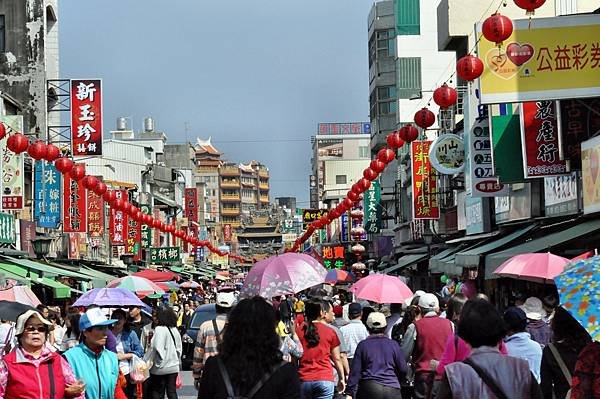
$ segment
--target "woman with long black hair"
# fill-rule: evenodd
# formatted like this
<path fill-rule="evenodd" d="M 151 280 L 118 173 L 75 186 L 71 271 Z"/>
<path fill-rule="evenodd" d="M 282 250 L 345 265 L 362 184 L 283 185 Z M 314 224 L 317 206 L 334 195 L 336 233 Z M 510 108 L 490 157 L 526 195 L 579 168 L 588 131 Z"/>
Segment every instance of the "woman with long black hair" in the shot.
<path fill-rule="evenodd" d="M 298 399 L 300 395 L 300 383 L 297 372 L 291 364 L 283 361 L 280 349 L 280 340 L 275 330 L 276 320 L 274 308 L 262 298 L 257 296 L 240 301 L 230 312 L 222 341 L 219 345 L 219 354 L 207 359 L 199 386 L 198 399 L 222 399 L 239 396 L 255 399 Z"/>

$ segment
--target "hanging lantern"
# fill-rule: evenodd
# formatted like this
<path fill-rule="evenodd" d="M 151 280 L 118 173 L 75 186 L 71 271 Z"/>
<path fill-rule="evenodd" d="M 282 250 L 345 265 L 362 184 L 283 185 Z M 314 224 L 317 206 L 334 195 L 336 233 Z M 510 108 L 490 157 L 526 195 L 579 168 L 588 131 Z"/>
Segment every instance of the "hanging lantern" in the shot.
<path fill-rule="evenodd" d="M 375 159 L 371 161 L 369 166 L 374 172 L 379 173 L 380 173 L 385 169 L 386 165 L 382 160 L 378 159 Z"/>
<path fill-rule="evenodd" d="M 107 190 L 102 196 L 105 202 L 106 202 L 111 206 L 112 206 L 111 204 L 116 198 L 116 192 L 113 190 Z"/>
<path fill-rule="evenodd" d="M 113 208 L 116 210 L 123 210 L 123 205 L 124 207 L 125 201 L 121 198 L 115 198 L 110 204 L 112 208 Z"/>
<path fill-rule="evenodd" d="M 366 249 L 365 248 L 362 244 L 356 243 L 358 244 L 354 244 L 351 248 L 351 250 L 355 255 L 359 255 L 364 253 Z"/>
<path fill-rule="evenodd" d="M 350 200 L 352 199 L 347 198 L 345 200 L 344 198 L 343 204 L 346 209 L 350 209 L 354 204 L 355 201 Z"/>
<path fill-rule="evenodd" d="M 5 137 L 7 133 L 6 128 L 4 124 L 5 123 L 0 122 L 0 140 L 4 138 Z"/>
<path fill-rule="evenodd" d="M 545 2 L 547 0 L 514 0 L 514 3 L 519 7 L 525 10 L 526 10 L 526 15 L 530 17 L 534 15 L 536 9 L 541 7 Z"/>
<path fill-rule="evenodd" d="M 73 161 L 70 159 L 66 157 L 59 157 L 54 163 L 54 164 L 56 168 L 60 173 L 65 174 L 69 173 L 72 169 L 74 165 Z"/>
<path fill-rule="evenodd" d="M 416 112 L 414 116 L 414 120 L 415 124 L 423 129 L 426 129 L 432 126 L 435 122 L 435 115 L 428 109 L 424 107 L 420 110 Z M 406 141 L 402 136 L 401 133 L 401 137 Z"/>
<path fill-rule="evenodd" d="M 417 139 L 419 134 L 419 133 L 418 129 L 411 124 L 406 125 L 400 129 L 399 134 L 402 139 L 406 142 L 411 142 Z"/>
<path fill-rule="evenodd" d="M 433 98 L 435 103 L 442 109 L 446 109 L 455 104 L 458 97 L 456 89 L 452 88 L 445 83 L 443 85 L 435 90 L 433 94 Z"/>
<path fill-rule="evenodd" d="M 69 173 L 70 178 L 77 181 L 81 180 L 85 175 L 85 165 L 80 163 L 76 163 L 73 167 Z"/>
<path fill-rule="evenodd" d="M 360 237 L 364 235 L 365 233 L 365 229 L 361 226 L 356 226 L 358 227 L 353 227 L 350 232 L 351 236 L 356 237 Z"/>
<path fill-rule="evenodd" d="M 150 226 L 152 225 L 152 221 L 153 219 L 151 215 L 147 214 L 143 214 L 143 224 L 145 224 Z"/>
<path fill-rule="evenodd" d="M 347 198 L 348 198 L 353 201 L 358 201 L 359 197 L 359 194 L 355 192 L 350 190 L 347 194 Z"/>
<path fill-rule="evenodd" d="M 363 218 L 364 216 L 364 212 L 360 209 L 353 209 L 350 213 L 351 218 L 356 219 Z"/>
<path fill-rule="evenodd" d="M 384 148 L 379 151 L 377 155 L 377 159 L 385 164 L 387 164 L 394 160 L 396 158 L 396 154 L 392 149 L 388 148 Z"/>
<path fill-rule="evenodd" d="M 175 231 L 175 225 L 171 224 L 167 225 L 166 224 L 165 231 L 169 233 L 174 233 Z"/>
<path fill-rule="evenodd" d="M 47 153 L 47 145 L 43 142 L 39 140 L 38 140 L 33 143 L 29 145 L 27 151 L 30 157 L 37 161 L 42 159 L 46 157 Z"/>
<path fill-rule="evenodd" d="M 160 220 L 156 219 L 153 219 L 151 224 L 153 228 L 158 229 L 160 228 L 161 224 Z"/>
<path fill-rule="evenodd" d="M 352 269 L 355 271 L 362 271 L 366 269 L 366 265 L 364 263 L 360 262 L 355 262 L 357 263 L 352 264 Z"/>
<path fill-rule="evenodd" d="M 502 42 L 510 37 L 513 31 L 513 25 L 511 19 L 496 12 L 485 20 L 482 25 L 482 31 L 483 35 L 487 40 L 495 43 L 499 48 L 502 44 Z"/>
<path fill-rule="evenodd" d="M 98 181 L 98 183 L 94 189 L 92 190 L 99 196 L 103 196 L 105 192 L 106 194 L 107 189 L 107 185 L 104 183 L 100 181 Z"/>
<path fill-rule="evenodd" d="M 82 179 L 82 183 L 85 188 L 92 191 L 97 187 L 98 183 L 99 183 L 97 178 L 93 176 L 89 175 L 87 175 Z"/>
<path fill-rule="evenodd" d="M 331 210 L 330 210 L 328 214 L 329 217 L 332 221 L 338 218 L 339 218 L 340 215 L 339 212 L 335 209 Z"/>
<path fill-rule="evenodd" d="M 129 202 L 130 201 L 125 200 L 122 208 L 123 212 L 127 214 L 131 214 L 133 205 Z"/>
<path fill-rule="evenodd" d="M 393 149 L 401 148 L 404 144 L 404 142 L 400 136 L 399 132 L 397 131 L 396 131 L 391 133 L 386 137 L 386 141 L 389 147 Z"/>
<path fill-rule="evenodd" d="M 378 173 L 373 170 L 374 169 L 368 168 L 364 170 L 363 174 L 364 178 L 371 181 L 376 179 L 378 175 Z"/>
<path fill-rule="evenodd" d="M 17 154 L 23 153 L 28 149 L 29 145 L 29 141 L 26 136 L 20 133 L 16 133 L 12 135 L 7 139 L 7 145 L 8 149 Z"/>
<path fill-rule="evenodd" d="M 457 75 L 464 80 L 468 81 L 472 81 L 480 77 L 483 71 L 484 66 L 482 61 L 478 57 L 468 54 L 458 60 L 456 65 Z"/>
<path fill-rule="evenodd" d="M 133 212 L 132 216 L 134 220 L 140 222 L 143 217 L 143 213 L 138 209 L 136 209 L 135 212 Z"/>
<path fill-rule="evenodd" d="M 363 192 L 368 190 L 369 189 L 371 185 L 371 181 L 365 178 L 361 178 L 357 183 Z"/>
<path fill-rule="evenodd" d="M 46 148 L 46 153 L 45 158 L 48 162 L 52 162 L 56 160 L 60 155 L 60 150 L 56 145 L 52 144 L 48 144 Z"/>

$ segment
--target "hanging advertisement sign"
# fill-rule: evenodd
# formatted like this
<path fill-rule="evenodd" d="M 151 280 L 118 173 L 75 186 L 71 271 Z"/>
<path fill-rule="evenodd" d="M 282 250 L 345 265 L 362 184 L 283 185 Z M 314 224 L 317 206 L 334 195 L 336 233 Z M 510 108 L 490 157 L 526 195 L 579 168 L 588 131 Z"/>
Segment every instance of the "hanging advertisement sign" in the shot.
<path fill-rule="evenodd" d="M 327 209 L 302 209 L 302 214 L 303 224 L 309 224 L 320 219 L 322 217 L 326 215 L 327 215 L 328 211 Z"/>
<path fill-rule="evenodd" d="M 327 158 L 331 157 L 336 158 L 343 158 L 343 139 L 317 139 L 317 153 L 319 158 Z"/>
<path fill-rule="evenodd" d="M 13 214 L 1 213 L 0 211 L 0 243 L 5 244 L 15 244 L 16 242 L 15 220 Z"/>
<path fill-rule="evenodd" d="M 152 242 L 154 247 L 160 247 L 161 245 L 160 239 L 161 235 L 161 233 L 158 229 L 156 230 L 155 230 L 153 234 L 153 238 Z M 153 210 L 153 215 L 156 220 L 159 220 L 164 221 L 160 218 L 161 214 L 160 209 L 155 207 Z"/>
<path fill-rule="evenodd" d="M 70 81 L 71 115 L 71 140 L 73 156 L 102 156 L 102 83 L 101 79 L 90 79 L 82 80 L 79 79 Z"/>
<path fill-rule="evenodd" d="M 431 167 L 429 159 L 429 151 L 432 141 L 412 141 L 411 146 L 412 174 L 413 215 L 413 219 L 439 219 L 440 214 L 437 196 L 437 181 L 435 172 Z"/>
<path fill-rule="evenodd" d="M 189 226 L 187 230 L 188 234 L 193 237 L 198 237 L 198 226 L 194 224 L 193 224 Z M 198 248 L 194 245 L 190 245 L 190 251 L 196 252 Z"/>
<path fill-rule="evenodd" d="M 174 263 L 180 261 L 180 247 L 166 247 L 156 248 L 152 247 L 150 250 L 150 261 L 153 263 Z"/>
<path fill-rule="evenodd" d="M 81 253 L 80 251 L 81 247 L 81 243 L 80 242 L 81 238 L 80 233 L 69 233 L 68 235 L 69 239 L 68 252 L 68 259 L 77 259 L 77 260 L 81 258 Z"/>
<path fill-rule="evenodd" d="M 141 224 L 141 245 L 142 249 L 146 249 L 151 246 L 152 238 L 152 229 L 146 224 Z M 140 209 L 143 214 L 151 214 L 151 207 L 147 204 L 141 204 Z"/>
<path fill-rule="evenodd" d="M 50 228 L 57 228 L 61 221 L 61 209 L 62 203 L 61 194 L 62 174 L 57 171 L 53 164 L 43 161 L 36 161 L 34 168 L 34 217 L 39 227 Z"/>
<path fill-rule="evenodd" d="M 569 160 L 571 170 L 581 170 L 581 142 L 589 139 L 591 134 L 600 131 L 600 97 L 594 98 L 560 100 L 560 125 L 562 133 L 562 145 L 565 158 Z"/>
<path fill-rule="evenodd" d="M 333 246 L 322 246 L 322 256 L 323 262 L 322 262 L 326 269 L 341 269 L 345 264 L 345 247 L 341 245 L 337 245 Z"/>
<path fill-rule="evenodd" d="M 455 134 L 448 133 L 440 136 L 434 141 L 429 150 L 429 157 L 431 165 L 439 172 L 443 174 L 453 175 L 459 173 L 464 169 L 465 153 L 465 146 L 462 138 Z"/>
<path fill-rule="evenodd" d="M 35 258 L 35 254 L 31 240 L 36 237 L 36 226 L 35 222 L 20 219 L 19 224 L 20 240 L 21 250 L 28 253 L 32 258 Z"/>
<path fill-rule="evenodd" d="M 577 172 L 573 172 L 568 175 L 550 177 L 544 178 L 544 192 L 545 216 L 559 216 L 579 213 L 579 181 Z"/>
<path fill-rule="evenodd" d="M 479 82 L 482 103 L 485 104 L 593 97 L 600 95 L 600 81 L 598 77 L 600 62 L 597 39 L 600 35 L 600 15 L 589 14 L 535 19 L 535 24 L 528 19 L 513 20 L 513 33 L 504 43 L 502 47 L 498 47 L 491 41 L 478 39 L 478 53 L 482 59 L 485 67 Z M 481 38 L 481 22 L 477 26 L 476 38 Z"/>
<path fill-rule="evenodd" d="M 87 229 L 89 236 L 93 238 L 102 237 L 105 231 L 104 204 L 104 201 L 101 196 L 100 196 L 91 190 L 87 190 L 87 206 L 88 212 L 87 223 Z"/>
<path fill-rule="evenodd" d="M 23 208 L 24 180 L 24 154 L 16 154 L 8 149 L 6 145 L 7 139 L 0 140 L 0 152 L 2 156 L 1 164 L 2 170 L 2 180 L 1 184 L 2 190 L 2 210 L 15 210 Z M 23 116 L 17 115 L 0 116 L 2 122 L 7 126 L 7 130 L 11 130 L 17 132 L 23 132 Z"/>
<path fill-rule="evenodd" d="M 333 135 L 356 134 L 370 134 L 371 130 L 371 124 L 368 122 L 353 122 L 349 123 L 318 123 L 318 135 Z"/>
<path fill-rule="evenodd" d="M 184 192 L 185 200 L 185 217 L 187 217 L 189 221 L 198 222 L 198 197 L 197 199 L 198 192 L 197 188 L 185 188 Z"/>
<path fill-rule="evenodd" d="M 125 247 L 125 253 L 134 255 L 133 259 L 137 261 L 141 259 L 141 223 L 140 223 L 131 217 L 128 217 L 127 220 L 126 238 Z"/>
<path fill-rule="evenodd" d="M 64 203 L 63 214 L 63 232 L 68 233 L 85 233 L 87 228 L 87 195 L 82 183 L 72 179 L 66 174 L 63 179 L 63 199 Z"/>
<path fill-rule="evenodd" d="M 469 172 L 470 180 L 470 193 L 472 198 L 489 197 L 494 197 L 500 195 L 506 195 L 509 189 L 503 184 L 498 182 L 498 179 L 494 175 L 494 168 L 492 154 L 492 148 L 488 118 L 478 118 L 474 123 L 472 128 L 469 132 L 468 139 Z"/>
<path fill-rule="evenodd" d="M 515 167 L 515 165 L 523 165 L 521 133 L 519 111 L 519 104 L 498 104 L 489 106 L 490 131 L 492 138 L 492 156 L 494 173 L 500 183 L 519 183 L 525 181 L 524 175 L 522 167 Z"/>
<path fill-rule="evenodd" d="M 343 242 L 349 241 L 350 237 L 349 236 L 349 216 L 347 212 L 346 212 L 341 215 L 341 236 L 340 241 Z"/>
<path fill-rule="evenodd" d="M 110 209 L 109 232 L 110 243 L 113 245 L 125 245 L 126 241 L 126 229 L 128 221 L 128 216 L 125 212 L 112 208 Z M 127 190 L 115 190 L 116 197 L 124 200 L 128 200 L 128 194 Z"/>
<path fill-rule="evenodd" d="M 224 224 L 223 227 L 223 239 L 226 243 L 227 242 L 231 241 L 232 237 L 232 228 L 231 224 Z"/>
<path fill-rule="evenodd" d="M 381 229 L 381 208 L 380 201 L 381 193 L 379 181 L 372 181 L 372 182 L 368 190 L 364 194 L 364 219 L 363 221 L 365 229 L 368 234 L 378 234 Z"/>
<path fill-rule="evenodd" d="M 582 170 L 583 202 L 584 214 L 594 213 L 600 211 L 600 136 L 588 140 L 581 143 Z"/>
<path fill-rule="evenodd" d="M 521 124 L 521 140 L 523 144 L 522 150 L 523 154 L 523 165 L 525 178 L 533 178 L 557 175 L 567 173 L 567 167 L 560 150 L 560 134 L 558 121 L 559 117 L 555 101 L 539 101 L 537 102 L 526 102 L 521 104 L 520 120 Z"/>
<path fill-rule="evenodd" d="M 492 226 L 490 214 L 490 207 L 487 199 L 481 198 L 474 198 L 469 195 L 467 195 L 464 202 L 466 230 L 467 235 L 483 233 L 491 231 Z M 500 197 L 504 199 L 509 197 Z"/>

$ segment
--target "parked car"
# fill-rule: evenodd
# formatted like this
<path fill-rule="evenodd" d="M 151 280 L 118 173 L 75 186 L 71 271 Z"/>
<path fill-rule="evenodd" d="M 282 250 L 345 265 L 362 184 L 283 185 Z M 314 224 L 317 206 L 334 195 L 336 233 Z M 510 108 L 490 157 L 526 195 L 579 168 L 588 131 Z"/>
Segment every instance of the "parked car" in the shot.
<path fill-rule="evenodd" d="M 216 309 L 215 304 L 206 304 L 198 307 L 193 314 L 188 324 L 185 328 L 185 332 L 182 337 L 183 350 L 182 361 L 182 366 L 183 370 L 190 370 L 193 360 L 194 350 L 197 339 L 198 332 L 201 325 L 206 321 L 211 320 L 216 318 Z"/>

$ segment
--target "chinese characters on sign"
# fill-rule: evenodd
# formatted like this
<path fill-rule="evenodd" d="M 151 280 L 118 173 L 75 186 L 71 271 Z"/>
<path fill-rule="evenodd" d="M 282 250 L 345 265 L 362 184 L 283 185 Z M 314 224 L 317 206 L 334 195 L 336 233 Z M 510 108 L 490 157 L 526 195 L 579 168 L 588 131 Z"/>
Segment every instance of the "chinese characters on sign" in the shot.
<path fill-rule="evenodd" d="M 126 229 L 127 224 L 128 216 L 125 212 L 111 208 L 110 219 L 109 224 L 110 234 L 110 241 L 112 245 L 125 245 Z M 128 194 L 127 190 L 115 190 L 116 198 L 120 198 L 124 200 L 128 200 Z"/>
<path fill-rule="evenodd" d="M 357 122 L 353 123 L 318 123 L 318 135 L 332 135 L 355 134 L 370 134 L 371 130 L 371 124 L 368 122 Z"/>
<path fill-rule="evenodd" d="M 507 191 L 504 185 L 498 182 L 494 175 L 493 161 L 491 147 L 491 140 L 489 126 L 489 121 L 487 117 L 476 120 L 469 134 L 468 142 L 469 154 L 469 169 L 470 185 L 466 186 L 471 189 L 471 196 L 475 198 L 480 197 L 493 197 L 497 195 L 505 195 Z"/>
<path fill-rule="evenodd" d="M 600 97 L 595 98 L 573 99 L 560 101 L 560 122 L 562 133 L 562 137 L 563 151 L 565 158 L 569 159 L 571 169 L 581 169 L 581 150 L 580 143 L 590 138 L 590 133 L 600 131 Z"/>
<path fill-rule="evenodd" d="M 7 244 L 14 244 L 16 241 L 15 220 L 13 215 L 4 213 L 0 213 L 0 243 Z"/>
<path fill-rule="evenodd" d="M 134 260 L 141 260 L 140 237 L 141 239 L 141 223 L 137 221 L 131 217 L 127 217 L 127 226 L 125 248 L 125 253 L 134 255 Z"/>
<path fill-rule="evenodd" d="M 185 217 L 187 217 L 189 221 L 198 222 L 198 207 L 197 188 L 185 188 Z"/>
<path fill-rule="evenodd" d="M 364 219 L 363 221 L 366 232 L 370 234 L 376 234 L 380 232 L 381 209 L 380 202 L 380 185 L 378 181 L 373 181 L 370 187 L 364 194 Z"/>
<path fill-rule="evenodd" d="M 141 224 L 141 245 L 142 249 L 150 248 L 152 239 L 151 235 L 153 230 L 146 224 Z M 151 214 L 151 209 L 149 205 L 145 204 L 141 204 L 140 209 L 143 214 Z"/>
<path fill-rule="evenodd" d="M 322 254 L 323 264 L 326 269 L 340 269 L 345 266 L 345 247 L 340 245 L 335 246 L 322 246 Z"/>
<path fill-rule="evenodd" d="M 521 130 L 523 146 L 524 174 L 526 178 L 541 177 L 567 173 L 566 163 L 561 156 L 559 142 L 559 133 L 557 110 L 555 101 L 539 101 L 537 102 L 526 102 L 521 104 Z"/>
<path fill-rule="evenodd" d="M 594 213 L 600 211 L 600 138 L 598 136 L 581 143 L 582 176 L 583 194 L 583 202 L 584 214 Z"/>
<path fill-rule="evenodd" d="M 86 233 L 87 221 L 86 190 L 81 183 L 70 178 L 67 173 L 63 179 L 63 199 L 64 203 L 63 214 L 63 232 L 68 233 Z"/>
<path fill-rule="evenodd" d="M 180 247 L 168 247 L 154 248 L 153 246 L 150 250 L 150 261 L 153 263 L 172 263 L 180 261 Z"/>
<path fill-rule="evenodd" d="M 24 154 L 17 155 L 8 149 L 6 145 L 7 139 L 0 140 L 0 152 L 2 157 L 1 161 L 2 171 L 2 180 L 1 184 L 2 190 L 2 210 L 14 210 L 23 208 L 24 180 Z M 2 116 L 1 119 L 9 129 L 19 132 L 23 131 L 23 116 Z"/>
<path fill-rule="evenodd" d="M 87 190 L 88 196 L 88 233 L 92 238 L 102 237 L 104 234 L 104 201 L 101 197 L 91 190 Z"/>
<path fill-rule="evenodd" d="M 35 198 L 34 205 L 34 216 L 39 227 L 54 228 L 58 227 L 61 220 L 61 209 L 62 201 L 60 192 L 61 190 L 62 174 L 57 171 L 53 164 L 38 160 L 35 164 L 34 191 Z"/>
<path fill-rule="evenodd" d="M 455 134 L 447 133 L 439 136 L 430 148 L 429 157 L 432 166 L 440 173 L 451 175 L 461 172 L 464 168 L 465 152 L 465 146 L 462 138 Z"/>
<path fill-rule="evenodd" d="M 433 170 L 429 161 L 429 151 L 432 141 L 414 141 L 411 143 L 412 177 L 413 213 L 414 219 L 439 219 L 440 215 L 438 204 L 437 189 L 437 181 L 435 171 Z"/>
<path fill-rule="evenodd" d="M 307 225 L 317 220 L 326 215 L 328 211 L 325 209 L 304 209 L 303 208 L 302 213 L 303 224 Z"/>
<path fill-rule="evenodd" d="M 100 79 L 91 79 L 89 80 L 71 80 L 71 125 L 72 151 L 74 156 L 81 156 L 102 155 L 102 92 Z"/>
<path fill-rule="evenodd" d="M 230 242 L 232 238 L 232 228 L 231 224 L 224 224 L 223 227 L 223 240 L 226 242 Z"/>

